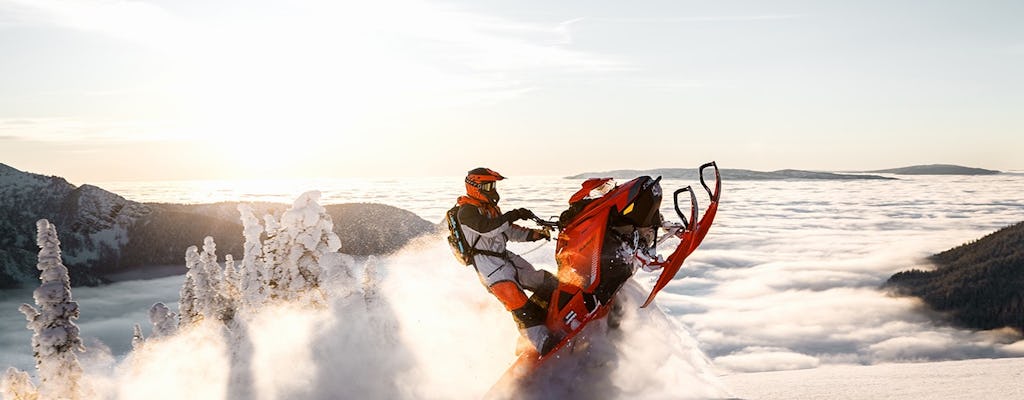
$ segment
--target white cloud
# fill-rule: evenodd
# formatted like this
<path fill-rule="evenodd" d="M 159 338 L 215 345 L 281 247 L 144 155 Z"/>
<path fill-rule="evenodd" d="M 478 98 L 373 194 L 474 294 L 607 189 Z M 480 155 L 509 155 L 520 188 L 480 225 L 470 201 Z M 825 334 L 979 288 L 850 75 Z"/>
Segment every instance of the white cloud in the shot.
<path fill-rule="evenodd" d="M 803 354 L 790 351 L 783 348 L 761 347 L 748 347 L 738 352 L 723 356 L 714 358 L 716 366 L 739 372 L 759 372 L 775 370 L 789 370 L 815 368 L 821 363 L 817 358 Z"/>

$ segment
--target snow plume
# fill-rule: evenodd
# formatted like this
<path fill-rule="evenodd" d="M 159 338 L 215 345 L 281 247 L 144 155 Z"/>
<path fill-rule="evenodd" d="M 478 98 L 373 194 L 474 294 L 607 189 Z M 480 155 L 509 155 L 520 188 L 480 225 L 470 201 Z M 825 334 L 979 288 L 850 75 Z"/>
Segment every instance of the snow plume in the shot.
<path fill-rule="evenodd" d="M 447 399 L 482 398 L 511 364 L 519 335 L 510 314 L 480 283 L 475 270 L 456 264 L 442 236 L 428 236 L 415 241 L 395 255 L 358 259 L 338 253 L 336 244 L 326 232 L 330 222 L 322 217 L 311 195 L 287 219 L 265 218 L 267 237 L 260 242 L 260 220 L 248 213 L 247 250 L 257 250 L 242 259 L 242 276 L 250 265 L 262 265 L 271 274 L 302 263 L 309 273 L 319 266 L 319 290 L 325 300 L 316 307 L 300 296 L 280 296 L 263 303 L 244 298 L 259 291 L 244 289 L 243 306 L 229 319 L 210 317 L 208 300 L 222 294 L 226 285 L 213 286 L 208 275 L 218 271 L 213 240 L 205 240 L 203 252 L 194 246 L 185 253 L 189 269 L 181 289 L 180 327 L 174 324 L 175 314 L 159 303 L 148 309 L 153 332 L 112 367 L 92 371 L 83 378 L 99 398 L 180 399 L 184 398 L 268 400 L 294 398 Z M 631 282 L 617 299 L 623 309 L 616 314 L 617 329 L 607 329 L 605 321 L 596 322 L 589 334 L 591 341 L 552 365 L 552 372 L 539 378 L 521 392 L 525 398 L 714 398 L 727 397 L 688 332 L 655 308 L 638 309 L 645 293 Z M 4 391 L 29 390 L 31 381 L 15 371 L 6 374 Z M 551 268 L 551 252 L 533 252 L 530 261 L 542 268 Z M 290 248 L 299 250 L 276 253 L 266 251 Z"/>
<path fill-rule="evenodd" d="M 518 383 L 515 388 L 503 388 L 501 392 L 491 393 L 492 398 L 527 399 L 659 398 L 684 399 L 708 399 L 729 397 L 728 391 L 713 373 L 712 363 L 699 349 L 698 344 L 684 327 L 655 307 L 640 309 L 648 294 L 635 281 L 629 280 L 616 296 L 613 309 L 607 318 L 590 323 L 581 334 L 583 340 L 573 348 L 544 364 L 530 377 Z"/>

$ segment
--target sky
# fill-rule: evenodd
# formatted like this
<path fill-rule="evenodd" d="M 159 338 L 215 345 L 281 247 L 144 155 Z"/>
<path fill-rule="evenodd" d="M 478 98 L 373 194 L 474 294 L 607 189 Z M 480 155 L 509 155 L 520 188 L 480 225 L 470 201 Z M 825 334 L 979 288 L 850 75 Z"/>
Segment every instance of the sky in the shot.
<path fill-rule="evenodd" d="M 488 166 L 509 175 L 562 175 L 589 171 L 697 166 L 710 159 L 725 167 L 754 169 L 865 170 L 920 164 L 947 163 L 1002 170 L 1024 170 L 1018 153 L 1024 143 L 1024 43 L 1024 4 L 1016 1 L 674 1 L 626 2 L 596 1 L 538 2 L 391 0 L 369 2 L 181 0 L 153 1 L 69 0 L 0 0 L 0 162 L 23 170 L 66 177 L 76 183 L 123 180 L 306 178 L 458 175 L 476 166 Z"/>

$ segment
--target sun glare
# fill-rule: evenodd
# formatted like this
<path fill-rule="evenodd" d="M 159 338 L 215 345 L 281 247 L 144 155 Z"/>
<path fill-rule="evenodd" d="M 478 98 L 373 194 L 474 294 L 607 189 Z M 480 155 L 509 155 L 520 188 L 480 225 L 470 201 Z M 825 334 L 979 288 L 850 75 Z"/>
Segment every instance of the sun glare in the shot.
<path fill-rule="evenodd" d="M 197 142 L 211 141 L 228 150 L 221 165 L 221 175 L 244 177 L 269 174 L 278 176 L 298 172 L 316 175 L 331 171 L 316 171 L 317 157 L 330 157 L 342 148 L 356 149 L 369 142 L 376 145 L 382 131 L 392 136 L 393 142 L 407 142 L 423 132 L 413 132 L 396 121 L 431 107 L 445 107 L 474 101 L 473 94 L 494 86 L 471 76 L 442 70 L 441 66 L 413 57 L 415 44 L 405 40 L 458 17 L 412 0 L 404 4 L 439 18 L 405 18 L 393 15 L 391 7 L 372 3 L 337 3 L 326 9 L 291 8 L 283 17 L 235 19 L 210 28 L 205 40 L 186 54 L 181 90 L 191 121 L 185 131 Z M 348 157 L 365 157 L 365 148 Z M 381 26 L 366 21 L 383 21 Z"/>

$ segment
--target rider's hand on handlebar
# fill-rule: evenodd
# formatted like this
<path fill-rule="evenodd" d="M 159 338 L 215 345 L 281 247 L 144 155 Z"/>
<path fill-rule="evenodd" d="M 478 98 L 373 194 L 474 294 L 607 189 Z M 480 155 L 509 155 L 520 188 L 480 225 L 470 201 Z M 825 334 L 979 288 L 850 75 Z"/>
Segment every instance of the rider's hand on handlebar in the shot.
<path fill-rule="evenodd" d="M 537 217 L 531 210 L 524 208 L 518 208 L 513 210 L 508 213 L 510 221 L 523 220 L 532 219 Z"/>
<path fill-rule="evenodd" d="M 543 239 L 550 241 L 551 239 L 551 228 L 546 226 L 540 229 L 531 230 L 530 241 L 535 241 Z"/>

